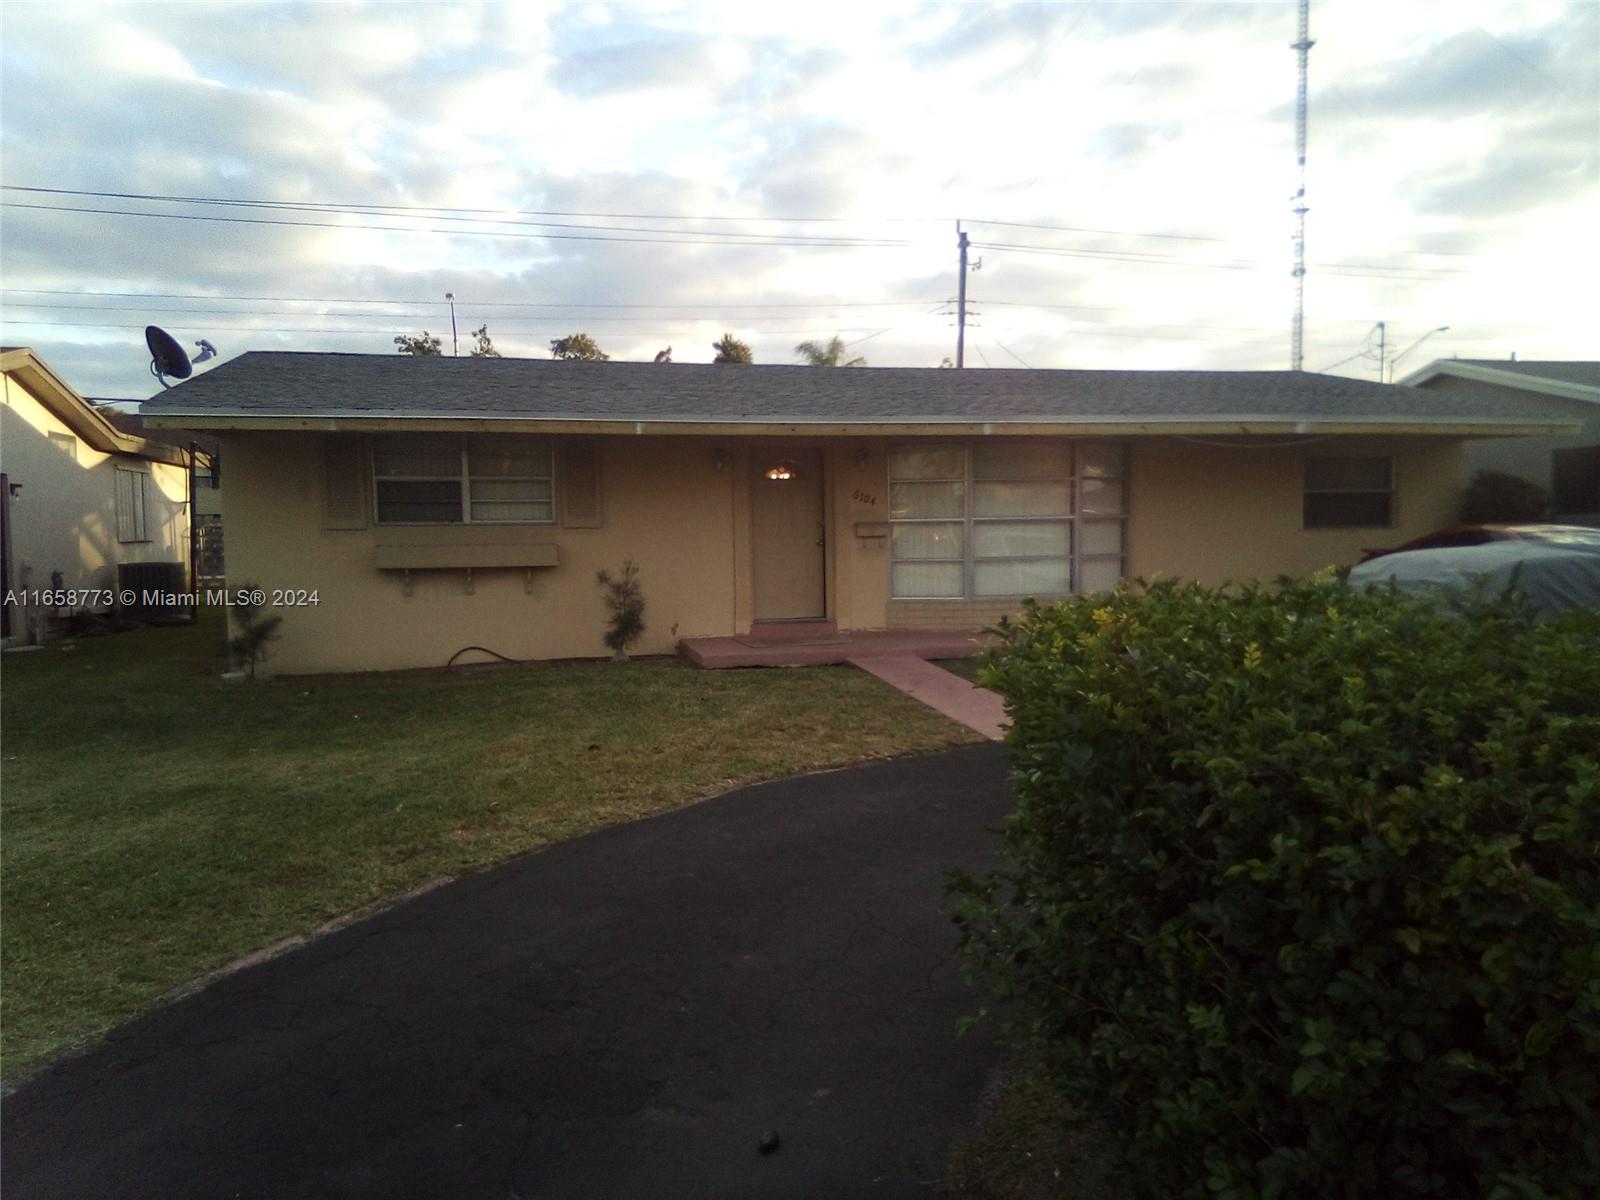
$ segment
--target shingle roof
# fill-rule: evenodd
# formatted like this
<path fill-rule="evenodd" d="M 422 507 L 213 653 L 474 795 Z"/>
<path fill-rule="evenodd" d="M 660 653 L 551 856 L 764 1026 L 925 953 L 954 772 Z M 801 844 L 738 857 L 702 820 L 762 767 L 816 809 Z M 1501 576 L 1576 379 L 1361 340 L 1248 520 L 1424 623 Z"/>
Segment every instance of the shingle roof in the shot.
<path fill-rule="evenodd" d="M 198 428 L 220 418 L 462 418 L 751 424 L 1090 423 L 1097 421 L 1306 421 L 1570 423 L 1570 417 L 1517 400 L 1455 396 L 1334 376 L 1287 371 L 1140 371 L 895 368 L 828 369 L 805 366 L 663 364 L 251 351 L 150 398 L 143 405 L 145 415 L 189 421 Z"/>
<path fill-rule="evenodd" d="M 1595 387 L 1600 387 L 1600 361 L 1567 361 L 1462 359 L 1457 361 L 1470 365 L 1535 378 L 1546 379 Z M 1437 365 L 1449 365 L 1445 362 Z"/>

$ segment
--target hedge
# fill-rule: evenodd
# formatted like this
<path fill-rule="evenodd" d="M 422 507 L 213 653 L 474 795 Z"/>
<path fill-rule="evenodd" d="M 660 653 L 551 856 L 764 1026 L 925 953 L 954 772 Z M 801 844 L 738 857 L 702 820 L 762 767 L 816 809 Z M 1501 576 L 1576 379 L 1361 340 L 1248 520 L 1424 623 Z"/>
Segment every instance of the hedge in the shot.
<path fill-rule="evenodd" d="M 1166 1197 L 1595 1197 L 1600 1184 L 1600 614 L 1580 613 L 1540 625 L 1515 600 L 1442 602 L 1325 579 L 1228 589 L 1166 583 L 1026 610 L 981 674 L 1007 701 L 1016 810 L 1006 826 L 1006 865 L 988 878 L 957 877 L 955 911 L 969 968 L 991 984 L 1024 1055 L 1045 1069 L 1083 1118 L 1111 1132 L 1137 1194 Z"/>

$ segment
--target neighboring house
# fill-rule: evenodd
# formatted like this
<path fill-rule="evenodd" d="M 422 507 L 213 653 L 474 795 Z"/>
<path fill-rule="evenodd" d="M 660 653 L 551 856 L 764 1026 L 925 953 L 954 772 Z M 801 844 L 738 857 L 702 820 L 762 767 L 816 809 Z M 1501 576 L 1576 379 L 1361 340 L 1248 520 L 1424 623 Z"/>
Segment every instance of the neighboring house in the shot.
<path fill-rule="evenodd" d="M 147 427 L 140 412 L 108 407 L 115 403 L 131 402 L 94 399 L 100 411 L 122 431 L 180 449 L 191 460 L 192 530 L 193 541 L 191 558 L 198 580 L 207 585 L 223 582 L 224 574 L 222 472 L 220 441 L 216 436 L 186 429 L 154 429 Z"/>
<path fill-rule="evenodd" d="M 1213 580 L 1306 573 L 1447 524 L 1456 505 L 1463 438 L 1569 432 L 1572 423 L 1516 401 L 1438 396 L 1417 389 L 1294 372 L 958 370 L 606 363 L 302 353 L 246 353 L 145 402 L 146 421 L 219 433 L 229 467 L 229 583 L 250 582 L 309 602 L 285 609 L 272 667 L 285 673 L 440 666 L 466 646 L 525 660 L 602 654 L 603 607 L 595 571 L 637 561 L 647 606 L 642 653 L 669 653 L 681 637 L 746 634 L 767 622 L 819 620 L 836 629 L 979 629 L 1035 597 L 1110 589 L 1124 574 Z"/>
<path fill-rule="evenodd" d="M 109 609 L 129 564 L 170 564 L 162 577 L 184 587 L 189 538 L 187 456 L 182 449 L 126 433 L 71 388 L 28 348 L 0 349 L 5 401 L 0 411 L 0 566 L 5 574 L 0 599 L 9 593 L 13 602 L 4 606 L 4 638 L 16 642 L 36 642 L 48 635 L 48 620 L 78 609 Z M 75 593 L 63 602 L 39 595 L 59 590 Z"/>
<path fill-rule="evenodd" d="M 1556 521 L 1600 526 L 1600 361 L 1437 360 L 1400 381 L 1444 396 L 1483 398 L 1526 403 L 1533 409 L 1561 412 L 1582 427 L 1575 435 L 1469 443 L 1465 465 L 1468 473 L 1487 469 L 1513 474 L 1538 484 L 1550 493 Z"/>

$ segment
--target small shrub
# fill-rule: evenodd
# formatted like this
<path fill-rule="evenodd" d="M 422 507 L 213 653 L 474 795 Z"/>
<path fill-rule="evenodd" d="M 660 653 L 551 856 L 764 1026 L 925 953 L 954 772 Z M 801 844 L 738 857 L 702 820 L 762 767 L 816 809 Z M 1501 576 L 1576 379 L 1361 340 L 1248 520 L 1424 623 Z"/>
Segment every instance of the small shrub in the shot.
<path fill-rule="evenodd" d="M 238 633 L 229 640 L 228 646 L 236 664 L 243 667 L 253 680 L 258 663 L 266 661 L 269 656 L 266 647 L 277 638 L 282 621 L 279 616 L 264 616 L 264 601 L 257 601 L 256 597 L 263 596 L 262 590 L 252 585 L 244 585 L 237 590 L 236 597 L 230 606 L 231 615 Z"/>
<path fill-rule="evenodd" d="M 959 875 L 953 888 L 967 962 L 1004 1000 L 1010 1031 L 1076 1110 L 1109 1130 L 1141 1195 L 1169 1197 L 1580 1197 L 1600 1192 L 1600 617 L 1580 612 L 1540 626 L 1513 598 L 1443 609 L 1430 600 L 1328 580 L 1230 592 L 1169 584 L 1074 600 L 1002 625 L 1002 646 L 983 671 L 1013 713 L 1009 742 L 1018 806 L 1006 829 L 1007 865 L 984 880 Z"/>
<path fill-rule="evenodd" d="M 638 641 L 645 629 L 643 618 L 645 605 L 638 579 L 638 567 L 632 560 L 625 560 L 620 573 L 615 576 L 605 570 L 597 572 L 597 581 L 605 591 L 604 601 L 608 612 L 609 629 L 603 636 L 604 643 L 613 651 L 613 659 L 620 661 L 627 659 L 627 650 Z"/>
<path fill-rule="evenodd" d="M 1497 523 L 1543 520 L 1551 513 L 1551 500 L 1548 492 L 1538 484 L 1515 475 L 1487 470 L 1475 472 L 1463 494 L 1459 516 L 1463 524 Z"/>

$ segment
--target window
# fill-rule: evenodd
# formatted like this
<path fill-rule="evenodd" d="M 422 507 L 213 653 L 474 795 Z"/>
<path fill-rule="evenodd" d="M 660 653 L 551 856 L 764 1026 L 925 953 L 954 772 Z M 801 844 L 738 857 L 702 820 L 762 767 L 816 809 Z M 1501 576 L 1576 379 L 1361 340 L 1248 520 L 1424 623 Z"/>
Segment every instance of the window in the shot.
<path fill-rule="evenodd" d="M 1046 442 L 995 442 L 971 447 L 938 444 L 895 452 L 890 457 L 891 591 L 895 598 L 992 598 L 1063 594 L 1109 588 L 1122 576 L 1123 532 L 1122 447 L 1118 444 Z"/>
<path fill-rule="evenodd" d="M 1305 476 L 1303 506 L 1303 526 L 1307 528 L 1387 527 L 1393 522 L 1393 461 L 1387 457 L 1308 457 L 1305 461 Z"/>
<path fill-rule="evenodd" d="M 217 455 L 203 452 L 194 453 L 193 462 L 193 486 L 197 489 L 218 489 L 220 485 L 220 463 Z"/>
<path fill-rule="evenodd" d="M 126 543 L 148 541 L 146 518 L 146 475 L 139 471 L 118 467 L 115 471 L 115 507 L 118 541 Z"/>
<path fill-rule="evenodd" d="M 487 523 L 551 523 L 554 518 L 554 474 L 552 449 L 548 442 L 523 435 L 392 435 L 373 440 L 373 471 L 377 521 L 386 524 Z"/>

